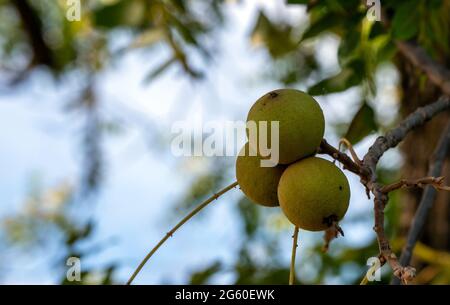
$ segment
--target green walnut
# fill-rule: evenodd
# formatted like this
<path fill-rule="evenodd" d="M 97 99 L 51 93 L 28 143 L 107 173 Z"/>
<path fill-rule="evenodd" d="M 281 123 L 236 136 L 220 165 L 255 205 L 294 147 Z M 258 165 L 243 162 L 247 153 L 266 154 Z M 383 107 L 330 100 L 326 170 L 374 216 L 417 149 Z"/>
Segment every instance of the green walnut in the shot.
<path fill-rule="evenodd" d="M 337 222 L 343 218 L 349 206 L 350 192 L 348 180 L 341 170 L 331 162 L 317 157 L 308 157 L 292 164 L 284 171 L 279 182 L 278 189 L 278 197 L 280 206 L 285 215 L 292 223 L 300 228 L 311 231 L 319 231 L 327 229 L 335 221 Z"/>
<path fill-rule="evenodd" d="M 277 190 L 279 181 L 282 174 L 286 167 L 282 165 L 278 165 L 274 167 L 261 167 L 261 157 L 255 154 L 251 155 L 250 154 L 248 142 L 241 150 L 236 161 L 236 178 L 241 190 L 243 191 L 246 196 L 254 202 L 264 206 L 274 207 L 279 205 L 278 202 Z"/>
<path fill-rule="evenodd" d="M 260 133 L 260 122 L 266 121 L 269 127 L 271 121 L 279 121 L 279 164 L 289 164 L 305 157 L 313 155 L 319 146 L 324 134 L 325 124 L 323 112 L 316 100 L 309 95 L 301 91 L 292 89 L 279 89 L 270 92 L 258 99 L 251 108 L 248 114 L 247 122 L 254 121 L 257 125 L 258 136 Z M 270 146 L 271 133 L 268 127 L 268 137 L 267 142 Z M 249 129 L 246 134 L 250 137 Z M 256 147 L 251 148 L 256 150 Z"/>

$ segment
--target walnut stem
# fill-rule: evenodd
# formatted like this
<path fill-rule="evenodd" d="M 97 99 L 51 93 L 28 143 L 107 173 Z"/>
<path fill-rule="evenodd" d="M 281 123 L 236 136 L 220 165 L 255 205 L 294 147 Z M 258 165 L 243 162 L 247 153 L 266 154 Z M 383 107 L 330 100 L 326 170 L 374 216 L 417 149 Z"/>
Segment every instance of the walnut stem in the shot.
<path fill-rule="evenodd" d="M 158 243 L 145 257 L 138 266 L 130 278 L 127 282 L 127 285 L 130 285 L 134 279 L 146 263 L 151 257 L 169 237 L 170 237 L 185 223 L 194 216 L 205 207 L 213 201 L 217 199 L 224 194 L 238 185 L 238 182 L 234 182 L 228 186 L 224 188 L 220 191 L 207 199 L 199 205 L 186 216 L 168 232 L 166 234 Z"/>
<path fill-rule="evenodd" d="M 296 250 L 299 244 L 297 244 L 299 228 L 296 226 L 295 225 L 293 236 L 292 235 L 293 241 L 292 250 L 291 261 L 290 270 L 289 281 L 289 285 L 294 285 L 295 281 L 295 268 Z"/>

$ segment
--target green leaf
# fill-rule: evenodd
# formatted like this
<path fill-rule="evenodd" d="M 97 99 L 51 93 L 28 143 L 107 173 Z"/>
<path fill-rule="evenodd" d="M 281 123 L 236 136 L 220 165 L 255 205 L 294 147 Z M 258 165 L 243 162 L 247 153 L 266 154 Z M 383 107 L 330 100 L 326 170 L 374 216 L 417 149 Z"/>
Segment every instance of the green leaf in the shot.
<path fill-rule="evenodd" d="M 325 15 L 314 21 L 312 21 L 310 25 L 303 34 L 301 40 L 302 41 L 317 36 L 323 32 L 334 28 L 341 23 L 342 19 L 341 18 L 343 17 L 336 14 L 325 14 Z"/>
<path fill-rule="evenodd" d="M 374 48 L 376 56 L 376 62 L 379 63 L 391 60 L 392 58 L 395 54 L 397 50 L 395 45 L 389 37 L 388 35 L 381 35 L 374 39 L 371 43 L 373 48 Z"/>
<path fill-rule="evenodd" d="M 143 82 L 146 83 L 148 83 L 153 80 L 159 76 L 172 64 L 177 60 L 175 59 L 177 58 L 173 57 L 171 58 L 170 58 L 161 64 L 156 68 L 149 73 L 145 78 Z"/>
<path fill-rule="evenodd" d="M 221 270 L 222 266 L 222 265 L 220 261 L 216 261 L 211 264 L 212 265 L 206 266 L 206 267 L 191 274 L 190 284 L 195 285 L 199 285 L 206 284 L 209 279 L 214 275 Z"/>
<path fill-rule="evenodd" d="M 394 38 L 402 40 L 407 40 L 417 35 L 419 28 L 419 18 L 420 18 L 418 9 L 419 1 L 417 0 L 411 0 L 403 3 L 399 6 L 395 13 L 392 24 L 392 34 Z"/>
<path fill-rule="evenodd" d="M 350 2 L 350 0 L 343 1 L 341 0 L 325 0 L 324 2 L 329 10 L 335 13 L 345 14 L 346 12 L 344 6 L 346 2 Z M 319 1 L 321 2 L 323 1 Z M 353 7 L 355 7 L 354 5 Z"/>
<path fill-rule="evenodd" d="M 308 93 L 315 96 L 320 95 L 325 95 L 327 94 L 341 92 L 346 90 L 361 83 L 364 73 L 364 63 L 360 61 L 355 61 L 345 67 L 337 74 L 331 77 L 325 79 L 319 82 L 308 89 Z"/>
<path fill-rule="evenodd" d="M 426 4 L 428 9 L 440 9 L 445 2 L 441 0 L 429 0 L 424 3 Z"/>
<path fill-rule="evenodd" d="M 292 32 L 292 28 L 289 24 L 281 23 L 274 23 L 261 11 L 251 33 L 251 40 L 252 44 L 257 45 L 263 45 L 269 52 L 272 57 L 275 58 L 281 57 L 297 49 L 297 42 L 293 38 Z"/>
<path fill-rule="evenodd" d="M 386 34 L 386 28 L 380 23 L 382 22 L 376 22 L 371 26 L 369 36 L 368 38 L 371 39 L 373 39 L 380 35 L 382 35 Z"/>
<path fill-rule="evenodd" d="M 353 145 L 357 143 L 370 134 L 378 129 L 378 126 L 375 119 L 375 115 L 374 111 L 368 104 L 364 102 L 362 106 L 358 111 L 353 118 L 347 131 L 344 137 Z"/>
<path fill-rule="evenodd" d="M 195 36 L 195 30 L 201 32 L 205 30 L 201 27 L 201 24 L 195 23 L 186 23 L 188 24 L 183 23 L 180 19 L 173 15 L 171 15 L 170 18 L 170 22 L 174 29 L 176 29 L 185 42 L 192 45 L 197 46 L 198 44 L 197 40 Z"/>
<path fill-rule="evenodd" d="M 93 16 L 96 26 L 112 29 L 118 26 L 130 26 L 130 27 L 139 25 L 144 21 L 145 3 L 141 0 L 120 0 L 113 4 L 103 6 L 93 11 Z"/>
<path fill-rule="evenodd" d="M 358 56 L 357 52 L 359 48 L 360 41 L 360 32 L 355 30 L 351 30 L 353 31 L 348 31 L 341 41 L 338 50 L 338 56 L 340 64 L 344 64 L 348 62 L 348 61 L 356 56 Z"/>
<path fill-rule="evenodd" d="M 187 11 L 186 2 L 183 0 L 171 0 L 171 5 L 175 6 L 180 12 L 184 14 L 188 12 Z"/>
<path fill-rule="evenodd" d="M 438 44 L 447 54 L 449 49 L 449 39 L 446 37 L 449 37 L 450 33 L 449 23 L 448 19 L 450 16 L 449 12 L 439 7 L 434 9 L 429 9 L 427 12 L 429 17 L 429 22 L 425 23 L 426 34 L 422 36 L 426 36 L 432 43 Z M 434 47 L 432 51 L 436 52 L 438 48 Z"/>

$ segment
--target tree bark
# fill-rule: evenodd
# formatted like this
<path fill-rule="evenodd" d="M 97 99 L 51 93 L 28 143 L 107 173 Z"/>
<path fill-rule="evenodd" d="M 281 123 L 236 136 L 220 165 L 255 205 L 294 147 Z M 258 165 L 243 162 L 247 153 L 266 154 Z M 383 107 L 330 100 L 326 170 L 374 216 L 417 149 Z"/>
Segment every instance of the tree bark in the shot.
<path fill-rule="evenodd" d="M 419 178 L 427 175 L 430 157 L 436 146 L 442 132 L 450 118 L 449 112 L 439 115 L 421 128 L 412 132 L 399 147 L 404 157 L 404 164 L 402 168 L 402 177 Z M 433 102 L 443 93 L 429 81 L 418 69 L 413 67 L 407 59 L 399 56 L 396 63 L 400 73 L 403 95 L 401 99 L 400 115 L 404 117 L 419 107 Z M 421 242 L 435 249 L 450 251 L 450 192 L 439 192 L 422 234 Z M 423 189 L 406 189 L 402 191 L 400 204 L 402 211 L 399 223 L 399 232 L 401 237 L 405 237 L 410 226 L 421 197 Z M 450 154 L 440 175 L 446 176 L 445 184 L 450 185 Z M 418 268 L 419 272 L 421 267 L 413 256 L 412 265 Z"/>

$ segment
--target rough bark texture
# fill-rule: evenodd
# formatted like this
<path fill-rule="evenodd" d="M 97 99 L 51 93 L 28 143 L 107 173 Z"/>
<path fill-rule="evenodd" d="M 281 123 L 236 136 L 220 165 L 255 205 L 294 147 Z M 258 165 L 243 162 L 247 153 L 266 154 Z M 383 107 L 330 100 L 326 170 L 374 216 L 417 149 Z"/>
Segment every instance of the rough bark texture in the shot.
<path fill-rule="evenodd" d="M 405 140 L 400 147 L 403 154 L 405 162 L 402 169 L 402 176 L 412 178 L 425 177 L 427 174 L 430 157 L 439 139 L 441 133 L 450 118 L 448 112 L 439 115 L 423 127 L 412 132 Z M 434 101 L 441 95 L 440 90 L 435 87 L 429 80 L 424 81 L 424 76 L 406 60 L 400 56 L 397 63 L 401 76 L 401 86 L 403 90 L 403 96 L 401 102 L 401 115 L 404 117 L 419 107 L 430 103 Z M 420 241 L 434 248 L 445 250 L 450 250 L 450 192 L 439 192 Z M 401 201 L 402 211 L 399 226 L 401 236 L 405 237 L 421 197 L 423 190 L 419 188 L 413 188 L 411 189 L 405 189 L 402 193 Z M 445 185 L 450 184 L 450 155 L 441 174 L 446 176 Z M 414 259 L 411 265 L 416 266 Z"/>

